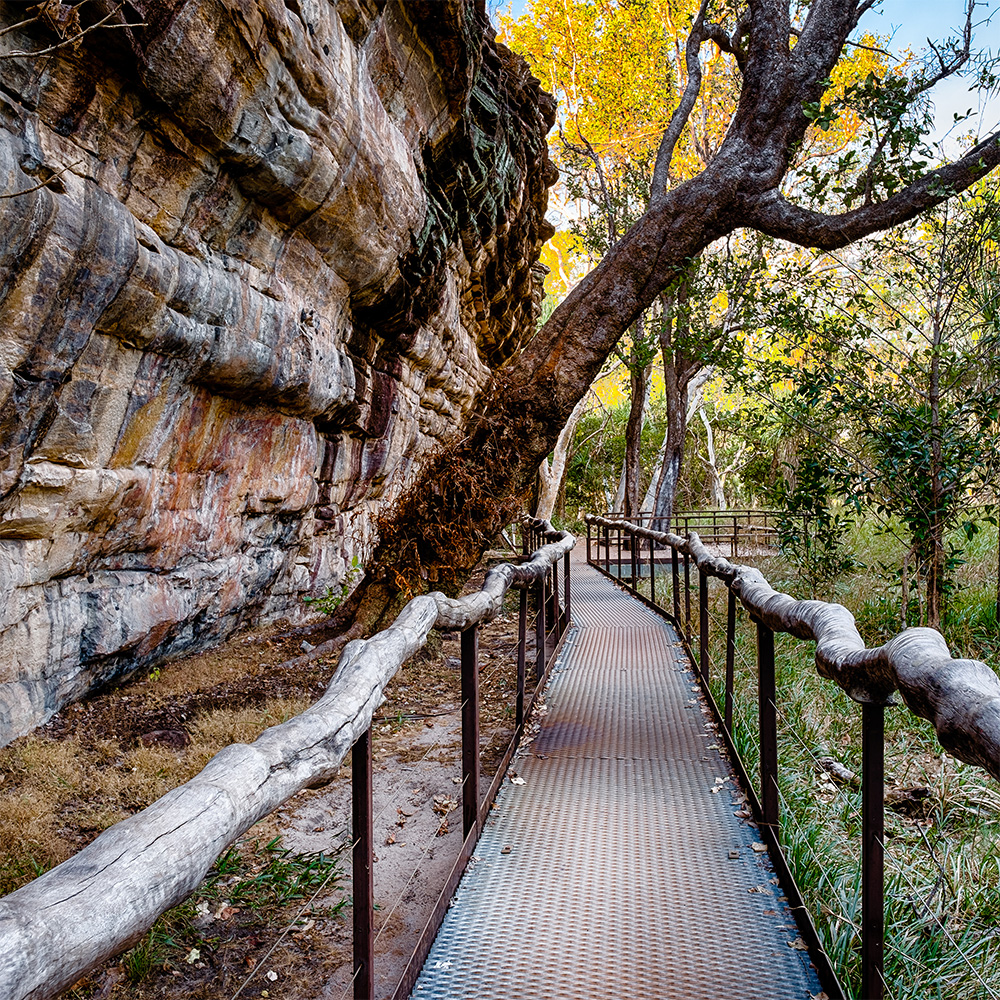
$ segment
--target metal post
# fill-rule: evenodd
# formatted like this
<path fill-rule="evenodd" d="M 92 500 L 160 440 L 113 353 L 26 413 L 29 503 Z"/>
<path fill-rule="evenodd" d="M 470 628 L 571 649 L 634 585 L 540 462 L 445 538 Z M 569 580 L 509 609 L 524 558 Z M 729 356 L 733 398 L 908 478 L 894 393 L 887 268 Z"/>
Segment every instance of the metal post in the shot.
<path fill-rule="evenodd" d="M 734 559 L 739 557 L 739 523 L 734 519 L 733 549 L 733 557 Z"/>
<path fill-rule="evenodd" d="M 462 789 L 463 825 L 463 836 L 467 837 L 473 829 L 478 830 L 480 764 L 479 749 L 479 714 L 478 625 L 473 625 L 461 632 L 461 649 L 462 743 L 463 779 Z"/>
<path fill-rule="evenodd" d="M 536 681 L 540 680 L 544 674 L 547 657 L 546 646 L 546 588 L 547 574 L 543 574 L 539 587 L 537 598 L 536 629 Z"/>
<path fill-rule="evenodd" d="M 672 598 L 674 619 L 680 626 L 680 602 L 679 579 L 679 558 L 677 549 L 671 545 Z"/>
<path fill-rule="evenodd" d="M 353 946 L 354 1000 L 374 1000 L 374 953 L 373 820 L 371 728 L 354 742 L 352 750 L 352 828 L 354 841 L 352 877 L 353 889 Z"/>
<path fill-rule="evenodd" d="M 730 587 L 728 594 L 726 645 L 726 678 L 724 712 L 724 723 L 728 732 L 732 735 L 733 727 L 735 636 L 736 602 L 736 594 Z"/>
<path fill-rule="evenodd" d="M 608 526 L 605 524 L 604 531 L 605 559 L 605 572 L 610 576 L 610 534 Z"/>
<path fill-rule="evenodd" d="M 862 810 L 863 830 L 862 857 L 862 996 L 869 1000 L 882 1000 L 884 993 L 883 962 L 884 936 L 884 706 L 875 704 L 862 704 Z"/>
<path fill-rule="evenodd" d="M 589 566 L 592 563 L 591 554 L 591 524 L 589 520 L 587 522 L 587 537 L 586 544 L 587 562 Z"/>
<path fill-rule="evenodd" d="M 527 595 L 527 589 L 521 589 L 519 597 L 518 639 L 517 662 L 517 685 L 515 719 L 515 724 L 518 730 L 523 726 L 524 718 L 525 683 L 526 649 Z"/>
<path fill-rule="evenodd" d="M 569 627 L 570 622 L 571 600 L 570 561 L 570 555 L 568 551 L 564 555 L 564 617 L 560 635 Z"/>
<path fill-rule="evenodd" d="M 691 627 L 691 598 L 690 575 L 690 561 L 689 554 L 685 552 L 683 561 L 684 571 L 685 605 L 685 635 L 689 644 L 690 644 L 692 634 Z"/>
<path fill-rule="evenodd" d="M 559 603 L 559 590 L 558 561 L 554 561 L 551 566 L 551 574 L 550 603 L 549 618 L 550 626 L 555 632 L 557 636 L 560 631 L 561 619 Z"/>
<path fill-rule="evenodd" d="M 650 599 L 651 603 L 656 604 L 655 584 L 655 561 L 656 543 L 650 538 L 649 543 L 650 581 Z"/>
<path fill-rule="evenodd" d="M 633 590 L 637 590 L 637 566 L 636 547 L 638 540 L 634 531 L 630 533 L 630 551 L 631 573 L 631 586 Z"/>
<path fill-rule="evenodd" d="M 700 625 L 699 648 L 699 670 L 704 683 L 708 684 L 710 677 L 709 644 L 708 588 L 708 575 L 699 568 L 699 611 Z"/>
<path fill-rule="evenodd" d="M 616 579 L 621 582 L 622 576 L 622 530 L 620 526 L 617 530 L 617 549 L 616 572 Z"/>
<path fill-rule="evenodd" d="M 770 826 L 777 838 L 779 831 L 778 819 L 776 682 L 775 669 L 774 634 L 771 629 L 762 623 L 757 623 L 758 654 L 758 676 L 761 798 L 764 825 Z"/>

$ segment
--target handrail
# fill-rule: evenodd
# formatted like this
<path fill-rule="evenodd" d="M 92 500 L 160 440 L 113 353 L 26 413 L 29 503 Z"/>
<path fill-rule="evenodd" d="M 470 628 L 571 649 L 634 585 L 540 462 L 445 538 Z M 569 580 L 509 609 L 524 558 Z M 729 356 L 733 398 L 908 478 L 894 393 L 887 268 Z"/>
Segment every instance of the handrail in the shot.
<path fill-rule="evenodd" d="M 932 628 L 909 628 L 878 648 L 866 648 L 850 612 L 841 605 L 812 600 L 801 601 L 773 589 L 760 571 L 711 554 L 695 532 L 684 538 L 624 521 L 587 515 L 587 562 L 611 576 L 611 532 L 618 534 L 617 582 L 674 621 L 692 658 L 690 561 L 697 568 L 699 613 L 697 675 L 716 719 L 790 902 L 803 917 L 802 928 L 828 993 L 842 997 L 844 993 L 802 903 L 780 844 L 777 708 L 774 631 L 816 642 L 816 663 L 819 674 L 836 682 L 862 708 L 861 995 L 868 1000 L 881 1000 L 884 995 L 884 710 L 897 690 L 912 713 L 932 722 L 943 748 L 1000 780 L 1000 678 L 982 661 L 952 658 L 942 635 Z M 733 724 L 736 597 L 757 625 L 760 797 L 756 793 L 735 744 Z M 713 576 L 727 585 L 725 707 L 720 713 L 710 687 L 708 580 Z M 671 548 L 670 582 L 673 610 L 672 616 L 656 603 L 656 545 Z M 643 575 L 642 540 L 649 542 L 649 598 L 636 589 L 637 578 Z M 591 527 L 602 529 L 606 556 L 593 559 Z M 623 573 L 622 535 L 629 535 L 629 577 Z M 679 555 L 683 555 L 683 622 L 681 616 L 682 588 Z"/>
<path fill-rule="evenodd" d="M 575 538 L 567 532 L 556 531 L 548 521 L 527 520 L 530 535 L 543 543 L 526 562 L 492 567 L 480 592 L 454 600 L 438 592 L 413 598 L 389 627 L 368 639 L 347 643 L 325 694 L 301 714 L 262 733 L 253 744 L 232 744 L 215 755 L 200 773 L 138 813 L 108 829 L 76 855 L 0 900 L 0 995 L 7 1000 L 41 1000 L 63 990 L 101 962 L 138 940 L 162 913 L 193 893 L 225 846 L 301 790 L 331 780 L 355 743 L 370 752 L 369 727 L 388 683 L 410 656 L 423 646 L 432 628 L 463 629 L 463 662 L 467 635 L 473 635 L 472 681 L 475 685 L 474 628 L 495 618 L 508 589 L 540 586 L 541 645 L 545 650 L 545 579 L 564 559 L 567 569 Z M 558 614 L 558 593 L 551 594 L 558 637 L 565 631 L 569 619 L 567 574 L 565 614 Z M 523 692 L 525 603 L 522 596 L 519 686 Z M 467 841 L 470 814 L 477 837 L 481 807 L 475 793 L 472 811 L 465 807 Z M 475 782 L 464 785 L 463 799 L 478 788 L 478 747 L 474 749 Z M 478 735 L 478 706 L 463 706 L 463 723 L 470 717 Z"/>
<path fill-rule="evenodd" d="M 694 532 L 688 538 L 588 515 L 587 523 L 628 532 L 642 538 L 670 546 L 692 557 L 700 570 L 730 585 L 751 615 L 774 631 L 790 633 L 800 639 L 816 641 L 816 663 L 819 674 L 836 682 L 855 702 L 887 705 L 893 692 L 897 690 L 912 713 L 933 723 L 942 747 L 963 761 L 981 767 L 1000 781 L 1000 677 L 983 661 L 952 658 L 945 639 L 937 630 L 923 627 L 909 627 L 881 647 L 867 648 L 857 629 L 853 615 L 842 605 L 812 600 L 797 600 L 772 588 L 760 571 L 710 554 Z"/>

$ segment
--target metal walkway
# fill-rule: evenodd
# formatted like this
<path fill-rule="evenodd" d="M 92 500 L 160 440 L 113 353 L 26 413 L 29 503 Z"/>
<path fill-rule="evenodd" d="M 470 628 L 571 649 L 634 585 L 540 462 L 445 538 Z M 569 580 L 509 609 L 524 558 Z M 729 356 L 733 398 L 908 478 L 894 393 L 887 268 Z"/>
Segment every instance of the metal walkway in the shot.
<path fill-rule="evenodd" d="M 672 627 L 579 559 L 573 559 L 573 616 L 575 624 L 549 687 L 541 732 L 512 765 L 525 784 L 506 782 L 414 990 L 414 1000 L 466 998 L 512 1000 L 627 998 L 647 1000 L 807 999 L 820 993 L 820 984 L 797 937 L 794 921 L 775 884 L 767 855 L 755 853 L 756 829 L 732 815 L 742 801 L 729 766 L 715 745 L 715 731 Z"/>

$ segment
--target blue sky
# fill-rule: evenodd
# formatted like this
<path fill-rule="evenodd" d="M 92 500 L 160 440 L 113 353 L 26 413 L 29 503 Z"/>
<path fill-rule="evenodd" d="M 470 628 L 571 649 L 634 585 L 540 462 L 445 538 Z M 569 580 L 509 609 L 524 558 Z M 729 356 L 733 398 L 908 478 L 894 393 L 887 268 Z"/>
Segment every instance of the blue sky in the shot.
<path fill-rule="evenodd" d="M 897 50 L 909 46 L 916 52 L 926 48 L 927 36 L 936 41 L 958 32 L 964 20 L 965 0 L 887 0 L 880 9 L 867 12 L 861 23 L 861 28 L 878 34 L 892 36 L 891 48 Z M 968 94 L 968 81 L 958 79 L 946 81 L 934 91 L 939 136 L 946 132 L 953 122 L 953 114 L 978 108 L 977 96 Z M 976 20 L 979 24 L 974 41 L 979 48 L 992 50 L 995 55 L 1000 49 L 1000 0 L 977 3 Z M 981 111 L 982 122 L 970 122 L 961 128 L 966 131 L 978 125 L 984 132 L 994 127 L 1000 119 L 1000 100 L 994 97 Z M 510 11 L 517 17 L 524 13 L 528 0 L 488 0 L 489 9 Z"/>

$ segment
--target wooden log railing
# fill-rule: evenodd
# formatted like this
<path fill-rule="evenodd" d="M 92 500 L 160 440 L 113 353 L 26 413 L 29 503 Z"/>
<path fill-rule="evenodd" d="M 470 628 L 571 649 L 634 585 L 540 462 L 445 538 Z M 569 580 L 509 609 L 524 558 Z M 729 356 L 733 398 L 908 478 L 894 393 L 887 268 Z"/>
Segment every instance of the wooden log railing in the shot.
<path fill-rule="evenodd" d="M 389 682 L 408 658 L 423 646 L 431 629 L 462 629 L 463 753 L 463 810 L 466 839 L 446 890 L 449 897 L 476 842 L 484 816 L 518 741 L 530 704 L 524 704 L 524 682 L 527 590 L 536 592 L 539 620 L 538 691 L 569 623 L 569 553 L 576 539 L 532 518 L 525 524 L 525 551 L 535 550 L 519 564 L 505 563 L 490 569 L 480 592 L 455 600 L 437 592 L 411 600 L 390 627 L 369 639 L 348 642 L 324 696 L 301 714 L 264 732 L 252 745 L 234 744 L 217 753 L 200 773 L 142 811 L 108 829 L 75 856 L 0 900 L 0 996 L 7 1000 L 41 1000 L 67 988 L 100 963 L 137 941 L 161 914 L 193 893 L 226 846 L 301 790 L 330 781 L 353 746 L 354 791 L 367 794 L 369 816 L 355 816 L 355 998 L 371 998 L 373 987 L 371 941 L 371 842 L 364 844 L 358 830 L 370 827 L 370 725 Z M 513 738 L 485 802 L 479 794 L 479 775 L 476 629 L 498 615 L 505 595 L 511 587 L 520 588 L 517 721 Z M 415 954 L 396 994 L 406 996 L 423 957 Z M 430 922 L 417 946 L 429 948 L 437 925 Z M 564 564 L 564 604 L 559 605 L 558 564 Z M 443 892 L 431 920 L 439 922 L 448 901 Z"/>
<path fill-rule="evenodd" d="M 940 743 L 949 753 L 1000 780 L 1000 678 L 985 662 L 952 658 L 943 635 L 931 628 L 908 628 L 880 647 L 866 648 L 850 612 L 841 605 L 812 600 L 797 600 L 772 588 L 759 570 L 711 554 L 695 532 L 685 537 L 620 520 L 587 515 L 587 561 L 673 620 L 689 649 L 698 643 L 697 673 L 750 799 L 759 825 L 781 875 L 792 885 L 791 903 L 802 905 L 780 849 L 779 830 L 774 632 L 816 642 L 815 660 L 818 674 L 837 683 L 862 709 L 862 997 L 875 1000 L 883 998 L 883 796 L 884 710 L 897 692 L 911 712 L 933 723 Z M 759 797 L 746 773 L 733 739 L 734 629 L 737 598 L 756 625 L 758 654 L 758 708 L 760 755 Z M 707 579 L 720 579 L 729 589 L 725 642 L 726 656 L 725 701 L 720 713 L 709 688 Z M 692 628 L 690 564 L 698 572 L 699 620 L 696 636 Z M 657 545 L 670 548 L 670 566 L 658 583 Z M 672 599 L 672 613 L 657 601 L 657 586 L 664 598 L 668 583 Z M 637 586 L 648 570 L 649 597 Z M 831 968 L 827 974 L 836 992 L 843 993 Z M 810 944 L 819 950 L 819 940 L 809 923 Z M 617 540 L 617 559 L 610 554 Z"/>

